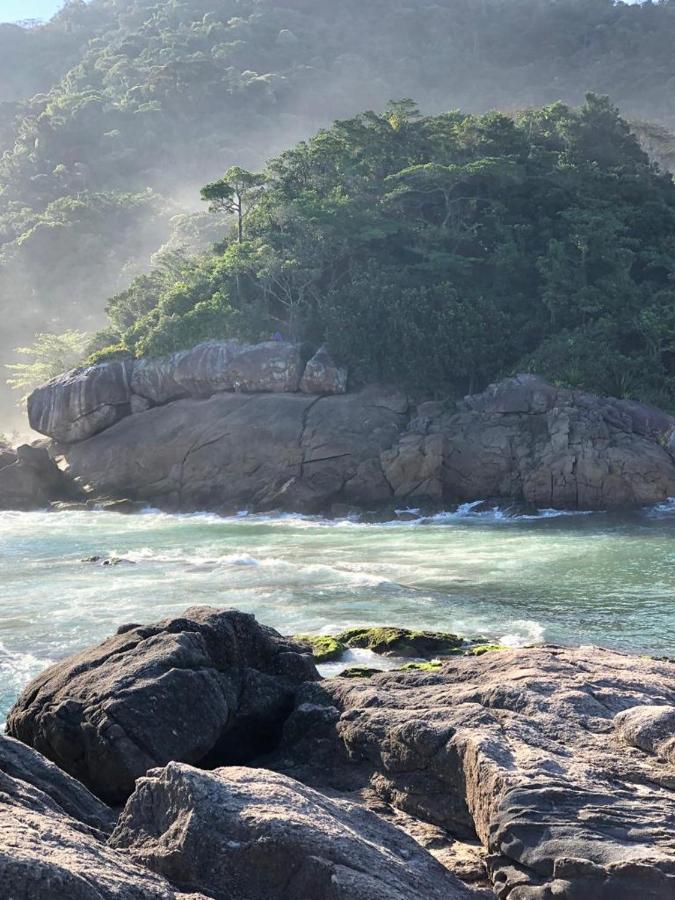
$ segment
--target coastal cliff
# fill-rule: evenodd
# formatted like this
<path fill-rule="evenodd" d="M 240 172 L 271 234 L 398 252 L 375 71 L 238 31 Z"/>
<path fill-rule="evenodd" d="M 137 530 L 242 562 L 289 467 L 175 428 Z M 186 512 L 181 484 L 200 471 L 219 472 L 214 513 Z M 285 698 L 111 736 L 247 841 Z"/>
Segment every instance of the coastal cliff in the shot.
<path fill-rule="evenodd" d="M 172 511 L 266 509 L 328 513 L 346 508 L 371 510 L 388 506 L 441 505 L 480 499 L 525 503 L 540 508 L 587 509 L 620 509 L 660 503 L 675 494 L 675 418 L 648 405 L 555 387 L 536 375 L 518 375 L 456 403 L 413 400 L 397 387 L 372 385 L 347 393 L 347 375 L 323 348 L 307 362 L 299 346 L 272 342 L 260 345 L 211 342 L 165 359 L 112 362 L 69 373 L 36 390 L 27 403 L 32 426 L 55 440 L 51 450 L 69 477 L 92 497 L 127 498 Z"/>

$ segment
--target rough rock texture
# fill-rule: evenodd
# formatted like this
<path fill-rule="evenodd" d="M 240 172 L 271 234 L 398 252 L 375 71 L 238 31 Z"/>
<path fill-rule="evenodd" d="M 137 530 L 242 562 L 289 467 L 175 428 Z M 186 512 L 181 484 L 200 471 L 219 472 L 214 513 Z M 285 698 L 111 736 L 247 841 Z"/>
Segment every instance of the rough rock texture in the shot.
<path fill-rule="evenodd" d="M 395 389 L 373 386 L 352 394 L 330 397 L 344 389 L 343 374 L 323 349 L 308 363 L 303 380 L 300 350 L 296 345 L 272 342 L 253 346 L 221 342 L 205 344 L 165 359 L 110 364 L 86 371 L 95 375 L 87 391 L 80 382 L 88 373 L 72 373 L 35 392 L 30 403 L 33 426 L 59 439 L 71 473 L 101 495 L 136 499 L 177 510 L 250 508 L 318 512 L 339 508 L 450 503 L 483 499 L 523 502 L 541 508 L 611 509 L 655 504 L 675 495 L 675 418 L 637 402 L 598 398 L 587 393 L 556 388 L 534 375 L 523 375 L 501 382 L 451 408 L 440 402 L 424 402 L 411 412 L 407 397 Z M 122 403 L 103 403 L 106 376 L 121 393 Z M 98 404 L 89 416 L 81 412 L 87 397 Z M 113 372 L 130 374 L 132 393 Z"/>
<path fill-rule="evenodd" d="M 32 510 L 46 508 L 53 502 L 76 500 L 80 497 L 80 492 L 69 477 L 63 474 L 52 460 L 46 448 L 27 445 L 23 445 L 14 450 L 0 448 L 0 509 L 15 510 Z"/>
<path fill-rule="evenodd" d="M 0 734 L 0 771 L 13 779 L 23 781 L 44 793 L 69 816 L 103 832 L 110 832 L 114 826 L 115 817 L 110 809 L 93 795 L 79 782 L 64 772 L 38 752 L 18 741 Z"/>
<path fill-rule="evenodd" d="M 206 398 L 223 391 L 287 393 L 297 392 L 302 374 L 302 363 L 299 345 L 280 342 L 268 342 L 250 346 L 236 341 L 213 342 L 202 343 L 191 350 L 182 351 L 165 358 L 139 360 L 134 363 L 131 381 L 133 393 L 156 404 L 161 404 L 186 397 Z"/>
<path fill-rule="evenodd" d="M 122 815 L 110 842 L 116 847 L 130 850 L 133 859 L 189 889 L 203 890 L 216 900 L 410 900 L 416 896 L 425 900 L 456 900 L 475 896 L 409 837 L 360 806 L 328 798 L 284 776 L 263 770 L 231 768 L 206 773 L 182 764 L 172 763 L 140 780 Z"/>
<path fill-rule="evenodd" d="M 271 629 L 258 625 L 252 616 L 232 610 L 220 611 L 206 607 L 190 609 L 181 617 L 146 626 L 122 626 L 118 634 L 99 645 L 53 665 L 29 684 L 8 716 L 8 733 L 43 753 L 109 803 L 119 803 L 133 791 L 134 780 L 152 768 L 176 759 L 193 763 L 241 763 L 273 747 L 283 723 L 293 706 L 295 688 L 304 681 L 319 678 L 311 658 Z"/>
<path fill-rule="evenodd" d="M 217 394 L 207 401 L 183 400 L 128 418 L 90 440 L 62 448 L 71 475 L 96 486 L 97 493 L 148 501 L 165 508 L 181 510 L 210 509 L 235 511 L 243 507 L 322 511 L 338 499 L 366 505 L 383 503 L 392 496 L 379 462 L 379 452 L 393 444 L 406 421 L 407 399 L 397 391 L 384 388 L 370 388 L 356 394 L 319 398 L 301 394 Z"/>
<path fill-rule="evenodd" d="M 337 635 L 336 640 L 347 647 L 368 649 L 378 654 L 405 657 L 431 657 L 447 655 L 456 652 L 463 644 L 463 640 L 454 634 L 424 631 L 413 631 L 408 629 L 392 627 L 370 627 L 366 628 L 352 628 Z"/>
<path fill-rule="evenodd" d="M 133 863 L 126 854 L 117 852 L 104 844 L 101 833 L 64 813 L 63 808 L 48 794 L 22 780 L 0 771 L 0 894 L 4 900 L 121 900 L 208 900 L 204 895 L 179 893 L 163 878 Z"/>
<path fill-rule="evenodd" d="M 437 671 L 383 672 L 365 681 L 337 679 L 303 687 L 296 710 L 287 722 L 278 765 L 289 774 L 317 784 L 352 790 L 368 781 L 382 799 L 423 820 L 442 827 L 464 839 L 477 835 L 489 851 L 488 865 L 498 897 L 513 900 L 634 900 L 638 897 L 666 900 L 675 894 L 675 768 L 667 761 L 672 752 L 675 665 L 591 648 L 565 649 L 547 647 L 456 658 Z"/>
<path fill-rule="evenodd" d="M 499 383 L 482 394 L 466 398 L 457 415 L 442 415 L 431 422 L 428 431 L 445 435 L 442 476 L 445 494 L 462 499 L 505 497 L 524 501 L 538 507 L 605 509 L 653 504 L 675 495 L 675 460 L 665 447 L 665 435 L 675 423 L 675 419 L 658 410 L 631 401 L 607 400 L 581 392 L 555 388 L 539 378 L 525 375 Z"/>
<path fill-rule="evenodd" d="M 28 415 L 31 428 L 60 442 L 71 442 L 83 440 L 107 428 L 130 413 L 130 363 L 124 361 L 105 363 L 91 367 L 74 370 L 56 378 L 35 390 L 28 399 Z"/>
<path fill-rule="evenodd" d="M 347 389 L 348 370 L 336 364 L 326 346 L 320 348 L 317 352 L 307 363 L 300 384 L 300 390 L 305 393 L 322 395 L 331 394 L 345 394 Z"/>

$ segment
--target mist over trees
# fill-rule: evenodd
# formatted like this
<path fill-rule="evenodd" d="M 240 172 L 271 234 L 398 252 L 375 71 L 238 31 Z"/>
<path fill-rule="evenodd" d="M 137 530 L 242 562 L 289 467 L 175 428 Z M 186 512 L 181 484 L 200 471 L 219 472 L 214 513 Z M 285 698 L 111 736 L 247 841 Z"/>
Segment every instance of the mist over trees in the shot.
<path fill-rule="evenodd" d="M 198 249 L 214 238 L 215 220 L 199 212 L 199 189 L 235 164 L 258 172 L 271 157 L 338 118 L 347 118 L 366 108 L 383 109 L 390 98 L 414 96 L 426 115 L 458 107 L 476 113 L 495 107 L 508 111 L 560 101 L 579 104 L 588 90 L 611 95 L 624 115 L 644 121 L 655 154 L 667 163 L 673 157 L 669 131 L 675 124 L 675 0 L 633 6 L 607 0 L 281 0 L 74 0 L 48 24 L 34 28 L 0 27 L 0 297 L 12 313 L 0 339 L 0 355 L 8 359 L 10 347 L 27 343 L 36 331 L 95 328 L 102 324 L 105 298 L 124 290 L 160 247 Z"/>

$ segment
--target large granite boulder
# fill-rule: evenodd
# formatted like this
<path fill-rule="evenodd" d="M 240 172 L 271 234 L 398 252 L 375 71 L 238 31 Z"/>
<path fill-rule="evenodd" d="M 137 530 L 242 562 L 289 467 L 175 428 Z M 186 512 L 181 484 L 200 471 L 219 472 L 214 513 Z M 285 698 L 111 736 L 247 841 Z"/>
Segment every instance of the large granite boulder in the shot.
<path fill-rule="evenodd" d="M 65 814 L 82 823 L 105 833 L 112 830 L 115 820 L 113 812 L 92 794 L 79 782 L 64 772 L 38 752 L 18 741 L 4 735 L 0 735 L 0 771 L 13 779 L 25 782 L 49 797 Z"/>
<path fill-rule="evenodd" d="M 307 363 L 300 384 L 300 389 L 303 393 L 325 395 L 347 393 L 348 370 L 335 362 L 326 346 L 322 346 Z"/>
<path fill-rule="evenodd" d="M 133 393 L 155 404 L 162 404 L 181 398 L 207 398 L 216 393 L 227 391 L 247 393 L 292 393 L 297 392 L 302 374 L 302 360 L 299 344 L 272 341 L 251 345 L 232 340 L 205 342 L 190 350 L 182 351 L 164 358 L 139 360 L 135 362 L 131 379 Z"/>
<path fill-rule="evenodd" d="M 71 476 L 94 486 L 104 496 L 121 496 L 176 510 L 207 509 L 225 511 L 278 508 L 314 512 L 326 510 L 335 502 L 374 506 L 392 498 L 379 461 L 380 452 L 394 444 L 407 421 L 407 398 L 396 390 L 375 387 L 343 396 L 315 397 L 303 394 L 218 394 L 207 400 L 182 400 L 130 417 L 89 440 L 61 448 Z"/>
<path fill-rule="evenodd" d="M 0 770 L 0 894 L 4 900 L 115 900 L 209 900 L 202 895 L 180 893 L 163 878 L 135 864 L 127 854 L 114 851 L 103 842 L 103 834 L 65 813 L 63 808 L 53 797 L 22 779 L 13 777 Z"/>
<path fill-rule="evenodd" d="M 634 900 L 635 896 L 666 900 L 675 894 L 675 770 L 671 761 L 675 696 L 675 665 L 592 648 L 566 649 L 547 647 L 456 658 L 438 670 L 382 673 L 365 680 L 333 679 L 302 688 L 296 710 L 287 722 L 277 766 L 287 773 L 317 785 L 347 790 L 368 782 L 382 800 L 465 839 L 478 836 L 488 852 L 488 865 L 498 898 L 513 900 Z"/>
<path fill-rule="evenodd" d="M 28 415 L 31 428 L 60 442 L 68 443 L 83 440 L 107 428 L 130 413 L 130 389 L 131 362 L 117 361 L 73 370 L 50 381 L 32 392 L 28 399 Z"/>
<path fill-rule="evenodd" d="M 204 772 L 183 764 L 172 763 L 140 779 L 122 814 L 111 840 L 112 846 L 129 851 L 135 861 L 189 889 L 202 890 L 215 900 L 410 900 L 416 896 L 425 900 L 458 900 L 479 895 L 462 884 L 412 839 L 359 805 L 327 797 L 284 776 L 259 769 L 233 768 Z"/>
<path fill-rule="evenodd" d="M 521 375 L 492 386 L 483 393 L 465 398 L 456 411 L 425 404 L 429 414 L 415 416 L 408 433 L 393 450 L 383 455 L 383 467 L 397 498 L 408 502 L 440 497 L 467 500 L 497 498 L 520 501 L 542 508 L 607 509 L 655 504 L 675 495 L 675 458 L 667 447 L 667 438 L 675 423 L 675 418 L 642 403 L 600 398 L 583 392 L 556 388 L 537 376 Z"/>
<path fill-rule="evenodd" d="M 45 447 L 23 445 L 14 450 L 0 447 L 0 510 L 33 510 L 46 508 L 53 502 L 78 500 L 81 496 L 80 492 L 69 477 L 64 474 L 53 461 Z"/>
<path fill-rule="evenodd" d="M 151 625 L 122 627 L 117 634 L 99 645 L 54 664 L 27 686 L 8 716 L 8 733 L 43 753 L 109 803 L 120 803 L 132 792 L 135 780 L 150 769 L 174 760 L 207 765 L 245 762 L 274 747 L 285 719 L 292 709 L 297 685 L 319 677 L 310 656 L 271 629 L 259 625 L 252 616 L 232 610 L 191 608 L 182 616 Z"/>

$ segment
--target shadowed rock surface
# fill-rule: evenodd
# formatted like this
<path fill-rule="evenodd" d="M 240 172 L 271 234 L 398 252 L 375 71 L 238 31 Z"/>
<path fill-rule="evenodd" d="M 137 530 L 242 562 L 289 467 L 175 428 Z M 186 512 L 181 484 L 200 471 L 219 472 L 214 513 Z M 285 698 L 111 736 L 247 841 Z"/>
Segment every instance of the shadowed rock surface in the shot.
<path fill-rule="evenodd" d="M 273 749 L 286 716 L 290 713 L 298 684 L 319 677 L 310 656 L 271 629 L 258 624 L 252 616 L 232 610 L 219 611 L 209 608 L 192 608 L 181 617 L 146 626 L 125 626 L 104 643 L 53 665 L 27 686 L 8 717 L 8 733 L 43 753 L 109 803 L 122 802 L 132 792 L 135 779 L 151 769 L 175 759 L 200 764 L 246 762 L 256 755 Z"/>
<path fill-rule="evenodd" d="M 591 648 L 567 649 L 545 647 L 456 658 L 436 671 L 383 672 L 365 680 L 335 679 L 304 687 L 286 727 L 277 767 L 310 783 L 352 790 L 369 784 L 384 801 L 468 840 L 477 835 L 488 851 L 488 866 L 498 897 L 513 900 L 635 900 L 635 896 L 668 900 L 675 891 L 675 770 L 668 760 L 672 748 L 675 665 Z"/>
<path fill-rule="evenodd" d="M 344 367 L 339 366 L 332 357 L 328 349 L 324 346 L 319 349 L 306 365 L 300 384 L 300 391 L 309 394 L 346 394 L 348 378 L 348 370 Z"/>
<path fill-rule="evenodd" d="M 659 503 L 675 495 L 675 458 L 669 448 L 675 419 L 656 409 L 630 401 L 611 400 L 551 386 L 537 376 L 525 375 L 504 381 L 447 409 L 442 402 L 426 402 L 411 410 L 408 398 L 397 389 L 373 386 L 344 396 L 312 396 L 301 393 L 217 393 L 206 400 L 184 399 L 135 414 L 87 440 L 54 449 L 64 455 L 70 474 L 100 495 L 141 500 L 172 510 L 282 509 L 306 512 L 329 512 L 333 507 L 372 509 L 393 505 L 447 504 L 479 499 L 525 503 L 538 508 L 617 509 Z M 136 363 L 133 373 L 154 372 L 160 382 L 169 377 L 156 360 Z M 207 387 L 191 385 L 197 396 L 214 388 L 205 376 Z"/>
<path fill-rule="evenodd" d="M 406 900 L 416 897 L 432 900 L 458 900 L 478 895 L 455 878 L 408 836 L 360 806 L 327 797 L 291 779 L 269 771 L 234 767 L 206 773 L 182 764 L 172 763 L 140 780 L 126 806 L 111 839 L 112 846 L 129 850 L 133 859 L 189 889 L 205 891 L 216 900 Z"/>
<path fill-rule="evenodd" d="M 115 819 L 113 812 L 82 785 L 36 751 L 22 743 L 4 735 L 0 735 L 0 771 L 13 779 L 23 781 L 44 793 L 69 816 L 85 824 L 104 832 L 112 831 Z"/>
<path fill-rule="evenodd" d="M 102 840 L 104 835 L 65 814 L 63 808 L 52 797 L 26 782 L 0 771 L 0 893 L 4 900 L 103 900 L 209 900 L 202 895 L 180 893 L 161 877 L 137 865 L 126 855 L 110 848 Z"/>
<path fill-rule="evenodd" d="M 81 493 L 74 483 L 57 466 L 50 457 L 47 448 L 28 445 L 23 445 L 14 450 L 0 446 L 0 509 L 15 510 L 33 510 L 46 508 L 53 502 L 77 500 L 81 498 Z"/>
<path fill-rule="evenodd" d="M 357 394 L 319 398 L 301 394 L 218 394 L 204 401 L 183 400 L 125 419 L 106 432 L 87 441 L 62 448 L 71 473 L 106 496 L 121 496 L 145 500 L 172 510 L 213 509 L 231 511 L 245 507 L 264 509 L 279 507 L 297 510 L 320 511 L 340 497 L 355 503 L 376 504 L 389 500 L 391 493 L 379 465 L 379 453 L 395 441 L 406 420 L 407 399 L 396 390 L 371 388 Z"/>

